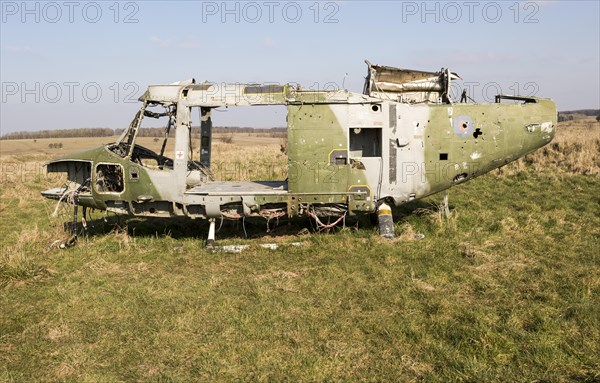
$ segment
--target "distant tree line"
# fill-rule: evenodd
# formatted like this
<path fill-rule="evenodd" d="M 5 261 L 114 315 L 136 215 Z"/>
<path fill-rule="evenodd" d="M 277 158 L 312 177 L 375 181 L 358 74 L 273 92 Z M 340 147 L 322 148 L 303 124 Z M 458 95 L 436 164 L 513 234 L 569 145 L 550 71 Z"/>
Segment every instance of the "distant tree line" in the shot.
<path fill-rule="evenodd" d="M 108 137 L 122 134 L 124 129 L 98 128 L 79 128 L 77 129 L 65 129 L 51 130 L 12 132 L 0 136 L 0 140 L 29 139 L 58 138 L 87 137 Z M 261 128 L 239 127 L 213 127 L 213 133 L 265 133 L 269 134 L 278 133 L 282 134 L 287 132 L 287 128 L 283 127 L 277 128 Z M 164 137 L 165 132 L 165 128 L 152 128 L 141 128 L 137 135 L 141 137 Z M 200 127 L 192 127 L 192 135 L 199 135 Z M 174 128 L 170 132 L 170 136 L 174 136 Z"/>
<path fill-rule="evenodd" d="M 558 122 L 570 121 L 574 120 L 574 115 L 565 113 L 563 112 L 559 112 L 558 115 Z"/>
<path fill-rule="evenodd" d="M 600 109 L 586 109 L 584 110 L 578 110 L 561 112 L 558 113 L 573 114 L 578 114 L 587 116 L 591 116 L 596 117 L 594 116 L 600 115 Z"/>
<path fill-rule="evenodd" d="M 109 128 L 80 128 L 76 129 L 69 129 L 47 130 L 24 132 L 13 132 L 2 135 L 0 139 L 4 140 L 13 139 L 32 139 L 55 138 L 85 137 L 105 137 L 114 135 L 114 130 Z"/>
<path fill-rule="evenodd" d="M 596 117 L 596 121 L 600 121 L 600 109 L 587 109 L 583 110 L 566 111 L 558 112 L 558 122 L 568 121 L 576 120 L 576 116 L 582 116 L 580 115 L 591 117 Z"/>

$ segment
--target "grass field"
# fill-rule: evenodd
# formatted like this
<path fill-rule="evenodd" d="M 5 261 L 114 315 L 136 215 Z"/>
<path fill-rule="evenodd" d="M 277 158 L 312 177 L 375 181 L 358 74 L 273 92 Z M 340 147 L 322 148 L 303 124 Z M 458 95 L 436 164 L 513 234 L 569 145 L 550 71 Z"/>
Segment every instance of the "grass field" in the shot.
<path fill-rule="evenodd" d="M 267 235 L 264 224 L 247 226 L 252 239 L 244 239 L 240 227 L 226 224 L 218 235 L 221 244 L 250 244 L 250 248 L 241 254 L 211 253 L 204 248 L 207 226 L 203 221 L 147 221 L 94 214 L 93 227 L 77 246 L 61 251 L 50 244 L 68 236 L 64 228 L 72 214 L 65 208 L 52 218 L 55 204 L 42 199 L 38 192 L 57 185 L 57 179 L 44 175 L 39 164 L 54 156 L 111 139 L 59 139 L 30 141 L 0 141 L 0 215 L 1 219 L 0 298 L 0 382 L 89 382 L 270 381 L 513 382 L 600 382 L 600 125 L 589 118 L 560 124 L 556 139 L 550 145 L 502 169 L 450 190 L 451 216 L 444 220 L 436 206 L 439 195 L 403 208 L 396 218 L 396 240 L 383 240 L 366 221 L 330 234 L 295 235 L 307 222 L 283 224 Z M 286 157 L 280 153 L 279 138 L 242 136 L 229 143 L 216 141 L 217 162 L 226 165 L 249 158 L 276 166 L 284 174 Z M 277 250 L 260 249 L 258 244 L 300 242 L 300 247 L 284 246 Z M 48 149 L 48 143 L 63 142 L 63 149 Z M 149 138 L 145 146 L 159 145 Z M 415 233 L 424 234 L 425 238 L 417 241 Z"/>

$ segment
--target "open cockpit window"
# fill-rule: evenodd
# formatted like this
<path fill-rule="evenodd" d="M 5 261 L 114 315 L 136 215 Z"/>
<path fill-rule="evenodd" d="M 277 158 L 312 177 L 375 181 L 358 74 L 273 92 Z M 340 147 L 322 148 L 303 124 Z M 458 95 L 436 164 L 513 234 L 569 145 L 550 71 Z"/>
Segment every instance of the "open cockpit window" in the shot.
<path fill-rule="evenodd" d="M 124 191 L 123 169 L 121 165 L 117 164 L 98 164 L 96 167 L 95 177 L 94 181 L 96 191 L 100 193 L 120 193 Z"/>
<path fill-rule="evenodd" d="M 170 137 L 173 137 L 176 113 L 176 106 L 171 104 L 167 105 L 145 102 L 142 107 L 137 113 L 127 129 L 122 133 L 117 142 L 108 146 L 108 149 L 123 158 L 128 158 L 132 161 L 146 167 L 161 169 L 171 169 L 173 166 L 173 160 L 167 156 L 167 143 Z M 154 146 L 154 150 L 141 145 L 139 141 L 147 141 L 147 146 Z"/>

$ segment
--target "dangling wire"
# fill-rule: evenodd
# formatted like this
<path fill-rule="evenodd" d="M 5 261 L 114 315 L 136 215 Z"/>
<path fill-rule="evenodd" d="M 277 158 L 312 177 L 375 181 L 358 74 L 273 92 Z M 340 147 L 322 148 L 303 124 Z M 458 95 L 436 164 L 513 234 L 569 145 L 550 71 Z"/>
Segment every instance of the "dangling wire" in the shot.
<path fill-rule="evenodd" d="M 87 207 L 85 206 L 83 206 L 82 211 L 82 226 L 84 230 L 84 233 L 87 229 L 87 219 L 86 221 Z"/>
<path fill-rule="evenodd" d="M 242 219 L 242 225 L 244 233 L 245 238 L 249 238 L 248 237 L 245 226 L 245 216 L 243 216 Z"/>
<path fill-rule="evenodd" d="M 222 214 L 220 217 L 220 223 L 218 228 L 216 232 L 217 233 L 221 230 L 223 223 L 224 219 Z"/>
<path fill-rule="evenodd" d="M 317 232 L 320 232 L 334 227 L 340 222 L 345 219 L 346 215 L 347 212 L 344 212 L 342 216 L 341 216 L 335 221 L 333 223 L 329 223 L 325 224 L 320 220 L 316 214 L 308 210 L 307 214 L 314 219 L 318 229 Z"/>

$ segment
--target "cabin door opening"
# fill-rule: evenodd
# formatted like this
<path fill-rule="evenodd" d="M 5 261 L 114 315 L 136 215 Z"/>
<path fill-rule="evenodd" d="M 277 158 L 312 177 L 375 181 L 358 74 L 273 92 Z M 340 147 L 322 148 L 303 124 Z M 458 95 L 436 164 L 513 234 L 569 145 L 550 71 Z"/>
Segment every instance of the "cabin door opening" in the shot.
<path fill-rule="evenodd" d="M 364 167 L 366 180 L 360 182 L 370 185 L 374 200 L 379 198 L 379 185 L 381 184 L 382 170 L 382 128 L 378 127 L 357 127 L 349 129 L 349 150 L 350 160 L 355 163 L 360 167 Z"/>

